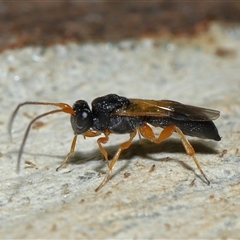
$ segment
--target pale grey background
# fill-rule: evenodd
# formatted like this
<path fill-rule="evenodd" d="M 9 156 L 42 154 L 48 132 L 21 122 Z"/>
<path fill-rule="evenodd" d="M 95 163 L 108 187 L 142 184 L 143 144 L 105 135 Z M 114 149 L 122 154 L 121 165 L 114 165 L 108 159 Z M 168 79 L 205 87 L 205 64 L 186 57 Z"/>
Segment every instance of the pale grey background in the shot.
<path fill-rule="evenodd" d="M 209 32 L 190 39 L 183 37 L 177 41 L 170 38 L 160 39 L 127 40 L 119 43 L 87 44 L 79 45 L 75 44 L 59 45 L 51 47 L 28 47 L 17 50 L 9 50 L 0 54 L 0 91 L 1 105 L 0 126 L 1 130 L 0 143 L 1 156 L 0 161 L 0 238 L 123 238 L 134 239 L 149 238 L 192 238 L 229 237 L 236 238 L 240 236 L 240 155 L 239 151 L 240 129 L 240 55 L 240 28 L 236 26 L 223 26 L 213 23 Z M 215 121 L 222 139 L 221 143 L 193 138 L 189 138 L 197 153 L 197 157 L 205 173 L 211 181 L 211 186 L 207 185 L 198 177 L 199 173 L 192 159 L 186 155 L 179 139 L 175 135 L 158 146 L 145 141 L 139 146 L 138 137 L 131 148 L 125 151 L 116 165 L 113 178 L 97 193 L 93 192 L 101 181 L 106 170 L 106 165 L 98 150 L 95 138 L 84 139 L 79 136 L 74 161 L 58 172 L 54 171 L 70 149 L 72 133 L 68 115 L 57 114 L 41 120 L 46 124 L 38 129 L 33 129 L 30 133 L 22 159 L 20 176 L 15 173 L 17 154 L 27 124 L 33 116 L 52 108 L 29 106 L 21 110 L 14 123 L 13 142 L 8 141 L 7 126 L 11 114 L 18 103 L 28 100 L 39 101 L 65 102 L 71 105 L 78 99 L 85 99 L 90 103 L 93 99 L 109 92 L 133 98 L 170 99 L 189 104 L 221 110 L 221 117 Z M 127 139 L 127 135 L 111 135 L 107 150 L 113 154 L 119 144 Z M 23 163 L 27 160 L 35 164 L 35 169 Z M 148 172 L 154 163 L 156 171 Z M 123 178 L 126 172 L 130 173 L 129 178 Z M 227 150 L 226 154 L 221 156 L 222 150 Z"/>

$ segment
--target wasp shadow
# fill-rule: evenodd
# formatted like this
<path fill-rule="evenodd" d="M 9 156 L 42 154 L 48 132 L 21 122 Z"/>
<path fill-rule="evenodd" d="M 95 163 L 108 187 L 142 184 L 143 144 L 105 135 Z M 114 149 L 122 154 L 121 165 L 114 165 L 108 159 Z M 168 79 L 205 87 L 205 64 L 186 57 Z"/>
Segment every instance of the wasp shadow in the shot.
<path fill-rule="evenodd" d="M 161 143 L 157 144 L 144 139 L 140 141 L 134 141 L 128 149 L 123 150 L 119 157 L 118 161 L 125 160 L 126 164 L 123 165 L 119 171 L 122 171 L 127 168 L 130 160 L 137 157 L 140 158 L 150 159 L 157 162 L 162 161 L 172 161 L 176 162 L 181 165 L 185 168 L 189 170 L 194 171 L 194 169 L 189 165 L 181 160 L 171 157 L 171 154 L 178 153 L 186 154 L 186 152 L 181 141 L 177 139 L 168 139 Z M 87 161 L 97 161 L 101 160 L 101 162 L 94 170 L 101 172 L 106 172 L 106 162 L 103 156 L 98 148 L 91 151 L 85 152 L 81 151 L 81 152 L 76 151 L 74 155 L 69 159 L 68 163 L 75 164 L 83 164 Z M 206 142 L 202 142 L 198 140 L 192 140 L 191 144 L 195 150 L 196 154 L 216 154 L 219 152 L 214 149 L 216 143 L 208 141 Z M 107 152 L 108 152 L 109 160 L 111 160 L 120 145 L 114 145 L 104 147 Z M 165 157 L 158 157 L 164 152 Z M 166 157 L 166 152 L 170 156 Z"/>
<path fill-rule="evenodd" d="M 117 171 L 122 171 L 127 168 L 130 160 L 137 157 L 139 158 L 150 159 L 157 162 L 162 161 L 162 162 L 169 161 L 173 161 L 179 164 L 186 169 L 194 172 L 194 168 L 193 168 L 182 160 L 171 157 L 171 154 L 178 153 L 186 154 L 186 152 L 181 141 L 177 139 L 168 139 L 158 144 L 149 141 L 145 139 L 141 139 L 141 141 L 133 141 L 129 148 L 122 151 L 118 160 L 119 161 L 124 160 L 128 160 L 124 162 L 126 163 Z M 89 151 L 75 151 L 73 155 L 68 158 L 67 164 L 75 164 L 80 165 L 84 164 L 88 161 L 97 161 L 101 160 L 100 165 L 96 166 L 93 170 L 104 173 L 106 172 L 106 162 L 103 156 L 100 151 L 96 145 L 96 149 Z M 196 154 L 216 154 L 219 152 L 214 149 L 216 143 L 211 141 L 207 141 L 191 140 L 190 142 L 195 150 Z M 59 165 L 64 160 L 66 156 L 59 155 L 53 154 L 37 154 L 25 152 L 23 153 L 34 156 L 45 156 L 51 158 L 57 158 L 63 160 L 58 163 Z M 104 147 L 108 153 L 109 159 L 110 161 L 118 149 L 119 145 L 115 144 L 113 145 Z M 165 157 L 159 157 L 164 152 Z M 166 157 L 166 153 L 167 154 L 170 155 Z M 199 176 L 195 172 L 195 175 Z"/>

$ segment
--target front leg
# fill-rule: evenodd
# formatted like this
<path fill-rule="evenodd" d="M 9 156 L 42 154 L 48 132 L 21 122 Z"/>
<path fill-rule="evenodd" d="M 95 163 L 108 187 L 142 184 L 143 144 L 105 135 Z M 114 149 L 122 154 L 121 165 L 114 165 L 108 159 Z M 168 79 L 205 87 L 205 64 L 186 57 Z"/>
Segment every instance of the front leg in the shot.
<path fill-rule="evenodd" d="M 78 136 L 75 132 L 72 142 L 71 147 L 69 152 L 63 161 L 60 165 L 61 166 L 57 167 L 56 171 L 58 171 L 62 166 L 66 164 L 70 156 L 74 154 L 75 147 L 77 139 L 77 135 Z M 98 136 L 102 133 L 98 132 L 94 132 L 90 130 L 86 131 L 88 132 L 83 133 L 84 138 L 87 137 L 93 137 Z"/>
<path fill-rule="evenodd" d="M 72 141 L 71 147 L 69 152 L 63 161 L 60 165 L 61 166 L 57 167 L 56 171 L 57 171 L 64 165 L 65 165 L 69 158 L 74 152 L 77 139 L 77 136 L 79 135 L 75 134 Z"/>

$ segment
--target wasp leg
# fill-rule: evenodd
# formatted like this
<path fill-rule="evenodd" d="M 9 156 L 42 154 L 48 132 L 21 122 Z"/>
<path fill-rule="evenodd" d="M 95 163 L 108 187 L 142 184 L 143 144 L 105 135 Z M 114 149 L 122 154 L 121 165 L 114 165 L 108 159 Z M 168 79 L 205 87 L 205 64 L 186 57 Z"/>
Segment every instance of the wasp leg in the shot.
<path fill-rule="evenodd" d="M 146 124 L 142 125 L 144 126 L 139 127 L 139 130 L 142 136 L 153 142 L 158 143 L 159 143 L 164 140 L 171 136 L 171 134 L 175 131 L 177 132 L 182 142 L 187 154 L 192 157 L 198 169 L 207 182 L 208 186 L 210 183 L 210 182 L 204 173 L 198 161 L 195 156 L 195 152 L 193 148 L 189 142 L 184 135 L 182 131 L 178 127 L 174 125 L 170 125 L 164 128 L 158 137 L 155 137 L 155 136 L 151 128 Z"/>
<path fill-rule="evenodd" d="M 186 138 L 183 133 L 179 128 L 175 126 L 175 129 L 179 136 L 181 140 L 188 155 L 192 157 L 198 169 L 207 182 L 208 186 L 210 183 L 210 182 L 206 176 L 201 168 L 201 167 L 198 161 L 195 156 L 195 152 L 193 147 L 192 146 Z"/>
<path fill-rule="evenodd" d="M 150 126 L 145 123 L 144 125 L 139 127 L 138 129 L 141 135 L 147 139 L 155 143 L 159 143 L 164 140 L 171 136 L 174 131 L 175 131 L 175 127 L 174 125 L 170 125 L 164 128 L 158 137 L 156 138 L 153 132 L 153 131 Z"/>
<path fill-rule="evenodd" d="M 95 137 L 101 135 L 101 132 L 96 132 L 89 130 L 82 134 L 84 136 L 84 138 L 89 137 Z"/>
<path fill-rule="evenodd" d="M 122 150 L 129 148 L 130 144 L 131 146 L 132 141 L 135 136 L 137 132 L 137 130 L 134 130 L 134 131 L 130 133 L 130 137 L 129 140 L 121 144 L 118 149 L 113 158 L 108 166 L 108 171 L 100 185 L 94 190 L 97 191 L 109 180 L 109 179 L 111 175 L 111 172 L 115 164 L 119 158 L 120 154 L 121 154 Z"/>
<path fill-rule="evenodd" d="M 72 141 L 71 147 L 69 152 L 63 161 L 60 165 L 61 166 L 57 167 L 56 171 L 58 171 L 65 163 L 66 165 L 66 163 L 71 155 L 74 153 L 76 143 L 77 139 L 77 135 L 75 134 Z"/>
<path fill-rule="evenodd" d="M 64 165 L 65 165 L 69 158 L 74 152 L 77 139 L 77 136 L 79 136 L 75 134 L 73 139 L 72 142 L 71 147 L 69 152 L 63 161 L 60 165 L 56 170 L 57 171 Z M 102 133 L 98 132 L 94 132 L 89 130 L 90 131 L 88 131 L 84 133 L 83 134 L 84 137 L 93 137 L 98 136 Z"/>
<path fill-rule="evenodd" d="M 102 144 L 104 144 L 108 142 L 109 138 L 108 135 L 109 137 L 110 132 L 111 131 L 108 130 L 104 131 L 104 133 L 105 137 L 102 137 L 97 140 L 98 145 L 100 150 L 104 157 L 107 163 L 108 168 L 109 168 L 109 164 L 108 155 L 107 151 L 102 147 Z"/>

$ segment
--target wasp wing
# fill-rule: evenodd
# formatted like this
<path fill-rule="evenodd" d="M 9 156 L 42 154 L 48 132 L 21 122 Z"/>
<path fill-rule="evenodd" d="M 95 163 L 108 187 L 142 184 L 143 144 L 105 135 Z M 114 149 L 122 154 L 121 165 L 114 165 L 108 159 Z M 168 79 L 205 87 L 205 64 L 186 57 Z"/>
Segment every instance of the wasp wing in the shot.
<path fill-rule="evenodd" d="M 178 102 L 169 100 L 158 100 L 136 99 L 129 99 L 130 104 L 113 112 L 112 114 L 122 116 L 141 116 L 166 117 L 170 117 L 170 118 L 182 121 L 205 121 L 214 120 L 218 118 L 220 114 L 220 111 L 205 108 L 197 107 L 189 105 L 182 104 Z"/>

